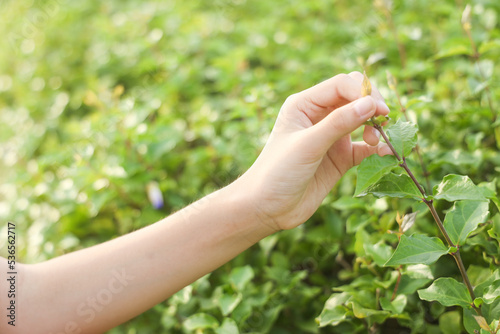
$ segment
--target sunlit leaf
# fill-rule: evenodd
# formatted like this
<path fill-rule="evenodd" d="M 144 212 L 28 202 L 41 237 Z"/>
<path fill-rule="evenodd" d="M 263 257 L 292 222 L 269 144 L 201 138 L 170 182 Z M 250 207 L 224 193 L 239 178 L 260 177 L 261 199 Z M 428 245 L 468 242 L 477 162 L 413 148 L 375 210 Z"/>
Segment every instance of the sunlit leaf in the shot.
<path fill-rule="evenodd" d="M 435 186 L 433 190 L 435 200 L 436 199 L 444 199 L 448 201 L 467 200 L 485 201 L 486 199 L 481 190 L 472 182 L 468 176 L 464 176 L 452 174 L 445 176 L 440 184 Z"/>
<path fill-rule="evenodd" d="M 455 245 L 463 245 L 469 234 L 476 229 L 478 225 L 484 222 L 488 216 L 488 202 L 468 201 L 460 201 L 455 203 L 452 209 L 446 215 L 444 221 L 444 226 L 450 238 Z"/>
<path fill-rule="evenodd" d="M 381 197 L 387 196 L 391 197 L 404 198 L 412 198 L 417 200 L 421 200 L 422 196 L 418 189 L 409 176 L 405 174 L 398 175 L 393 173 L 390 173 L 383 176 L 379 181 L 358 194 L 357 196 L 364 196 L 368 194 L 373 194 L 374 196 Z"/>
<path fill-rule="evenodd" d="M 447 254 L 448 249 L 438 237 L 428 237 L 423 235 L 415 234 L 409 237 L 402 235 L 396 250 L 389 260 L 387 261 L 386 266 L 392 266 L 406 264 L 431 264 L 438 260 L 443 255 Z"/>
<path fill-rule="evenodd" d="M 393 155 L 388 155 L 381 157 L 376 154 L 374 154 L 369 157 L 363 160 L 358 167 L 357 174 L 357 180 L 356 185 L 355 196 L 360 194 L 369 187 L 374 184 L 387 173 L 391 172 L 391 170 L 399 164 L 397 160 Z"/>
<path fill-rule="evenodd" d="M 183 326 L 186 330 L 191 331 L 199 329 L 213 328 L 217 328 L 219 325 L 217 319 L 210 315 L 206 313 L 198 313 L 193 315 L 188 318 L 183 322 Z"/>
<path fill-rule="evenodd" d="M 465 285 L 452 278 L 446 277 L 441 277 L 434 281 L 432 285 L 426 289 L 418 290 L 419 297 L 424 300 L 431 301 L 437 301 L 445 306 L 452 306 L 457 305 L 466 308 L 470 308 L 472 301 Z"/>
<path fill-rule="evenodd" d="M 348 293 L 342 292 L 344 293 L 335 293 L 327 300 L 321 313 L 316 319 L 316 323 L 317 322 L 321 328 L 328 325 L 336 326 L 337 325 L 346 319 L 348 311 L 344 305 L 344 303 L 348 301 L 350 297 Z"/>
<path fill-rule="evenodd" d="M 403 157 L 408 156 L 416 145 L 417 143 L 417 129 L 416 125 L 410 122 L 406 122 L 401 119 L 397 119 L 399 120 L 393 125 L 389 127 L 386 131 L 392 144 L 397 152 Z"/>

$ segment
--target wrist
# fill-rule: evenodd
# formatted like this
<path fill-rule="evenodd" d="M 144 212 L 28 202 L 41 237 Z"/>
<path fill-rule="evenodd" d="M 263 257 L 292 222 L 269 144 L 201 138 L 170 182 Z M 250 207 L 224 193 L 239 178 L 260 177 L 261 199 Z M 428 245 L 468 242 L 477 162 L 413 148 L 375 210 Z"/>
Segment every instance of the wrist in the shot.
<path fill-rule="evenodd" d="M 272 221 L 258 206 L 257 195 L 252 186 L 245 182 L 242 177 L 224 188 L 220 189 L 221 203 L 224 203 L 224 209 L 230 216 L 232 221 L 235 222 L 234 227 L 240 235 L 250 242 L 255 243 L 279 230 Z"/>

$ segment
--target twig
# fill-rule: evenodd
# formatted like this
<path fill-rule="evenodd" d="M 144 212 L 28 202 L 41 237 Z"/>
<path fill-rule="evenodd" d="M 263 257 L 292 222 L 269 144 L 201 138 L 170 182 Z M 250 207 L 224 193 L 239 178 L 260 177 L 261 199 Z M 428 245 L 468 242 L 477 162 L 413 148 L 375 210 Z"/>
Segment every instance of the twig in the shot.
<path fill-rule="evenodd" d="M 423 175 L 426 181 L 427 190 L 430 191 L 432 190 L 429 178 L 429 174 L 420 152 L 420 147 L 417 142 L 415 148 L 415 152 L 418 158 L 420 165 L 421 166 Z M 401 112 L 406 120 L 407 121 L 409 121 L 409 119 L 406 112 L 406 108 L 403 104 L 401 100 L 401 98 L 395 84 L 395 79 L 391 79 L 394 80 L 394 85 L 389 85 L 395 93 Z M 393 76 L 389 73 L 388 72 L 388 77 L 390 74 L 391 78 Z"/>
<path fill-rule="evenodd" d="M 379 131 L 394 155 L 400 162 L 399 166 L 403 168 L 412 180 L 422 195 L 422 200 L 428 207 L 439 229 L 450 247 L 456 248 L 456 251 L 450 254 L 454 257 L 470 296 L 473 301 L 476 298 L 471 284 L 460 255 L 459 246 L 454 244 L 446 231 L 440 218 L 433 205 L 433 200 L 427 198 L 425 191 L 418 182 L 406 163 L 405 157 L 401 157 L 395 149 L 385 133 L 381 125 L 374 123 L 373 126 Z M 476 307 L 472 302 L 472 306 L 478 315 L 482 316 L 481 308 Z"/>

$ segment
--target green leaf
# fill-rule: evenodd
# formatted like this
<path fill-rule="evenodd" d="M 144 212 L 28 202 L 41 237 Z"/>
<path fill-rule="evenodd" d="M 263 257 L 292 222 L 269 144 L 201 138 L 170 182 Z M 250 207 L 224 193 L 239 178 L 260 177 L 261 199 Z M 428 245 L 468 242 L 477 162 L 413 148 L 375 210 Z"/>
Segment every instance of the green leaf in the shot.
<path fill-rule="evenodd" d="M 410 177 L 404 174 L 398 175 L 393 173 L 389 173 L 381 178 L 377 183 L 369 187 L 359 194 L 357 195 L 358 197 L 367 195 L 368 194 L 373 194 L 374 196 L 381 197 L 387 196 L 391 197 L 404 198 L 413 198 L 418 200 L 422 200 L 422 195 L 416 186 L 413 182 Z"/>
<path fill-rule="evenodd" d="M 360 319 L 364 318 L 373 317 L 377 322 L 381 322 L 385 320 L 390 314 L 388 311 L 382 310 L 377 310 L 364 307 L 360 304 L 355 301 L 353 301 L 348 304 L 352 307 L 352 309 L 353 313 L 356 318 L 360 318 Z"/>
<path fill-rule="evenodd" d="M 490 286 L 485 289 L 484 290 L 484 294 L 480 297 L 476 298 L 477 300 L 481 300 L 482 302 L 486 304 L 490 304 L 494 302 L 497 298 L 500 298 L 500 279 L 499 279 L 495 281 L 490 285 Z"/>
<path fill-rule="evenodd" d="M 463 308 L 463 323 L 464 327 L 468 333 L 472 334 L 476 333 L 475 331 L 479 332 L 480 328 L 477 322 L 474 317 L 474 315 L 477 315 L 475 311 L 471 309 Z"/>
<path fill-rule="evenodd" d="M 402 235 L 396 250 L 385 266 L 392 266 L 404 264 L 432 264 L 443 255 L 448 253 L 448 249 L 438 237 L 428 237 L 423 235 L 415 234 L 407 238 L 406 235 Z"/>
<path fill-rule="evenodd" d="M 465 285 L 452 278 L 446 277 L 441 277 L 434 281 L 432 285 L 426 289 L 418 290 L 419 297 L 424 300 L 431 301 L 437 301 L 445 306 L 452 306 L 457 305 L 466 308 L 470 308 L 471 306 L 472 300 Z"/>
<path fill-rule="evenodd" d="M 383 310 L 389 311 L 396 314 L 401 314 L 403 311 L 407 303 L 407 296 L 403 294 L 401 294 L 396 296 L 396 298 L 392 301 L 391 302 L 390 298 L 384 297 L 380 298 L 380 304 Z"/>
<path fill-rule="evenodd" d="M 485 201 L 487 200 L 480 189 L 472 182 L 468 176 L 464 176 L 452 174 L 445 176 L 440 184 L 435 186 L 433 190 L 435 200 L 436 199 L 444 199 L 450 202 L 460 200 L 468 200 Z"/>
<path fill-rule="evenodd" d="M 226 316 L 230 314 L 242 300 L 242 296 L 241 292 L 236 294 L 230 295 L 225 294 L 220 297 L 219 301 L 219 305 L 221 309 L 223 315 Z"/>
<path fill-rule="evenodd" d="M 499 50 L 500 48 L 500 40 L 496 39 L 495 40 L 487 41 L 482 43 L 479 47 L 478 52 L 481 54 L 483 54 L 489 51 L 494 50 Z"/>
<path fill-rule="evenodd" d="M 324 307 L 320 315 L 315 319 L 318 324 L 320 328 L 328 325 L 336 326 L 347 318 L 347 308 L 343 305 L 350 297 L 348 293 L 342 292 L 344 293 L 338 293 L 332 294 L 330 298 L 326 302 Z"/>
<path fill-rule="evenodd" d="M 389 137 L 390 141 L 395 149 L 400 155 L 405 157 L 409 155 L 417 143 L 417 129 L 416 125 L 410 122 L 405 122 L 398 118 L 398 121 L 393 125 L 389 127 L 386 131 Z"/>
<path fill-rule="evenodd" d="M 444 334 L 456 334 L 461 332 L 461 316 L 460 311 L 456 310 L 454 311 L 450 311 L 442 314 L 439 318 L 439 328 L 441 333 Z"/>
<path fill-rule="evenodd" d="M 454 45 L 456 46 L 451 46 L 446 48 L 446 49 L 441 50 L 438 54 L 436 54 L 433 58 L 437 60 L 438 59 L 455 56 L 458 55 L 468 55 L 472 53 L 470 47 L 465 45 Z"/>
<path fill-rule="evenodd" d="M 236 287 L 236 289 L 241 291 L 254 276 L 254 272 L 252 268 L 249 265 L 241 267 L 234 268 L 231 272 L 229 277 L 229 281 Z"/>
<path fill-rule="evenodd" d="M 392 248 L 389 246 L 385 244 L 383 240 L 382 240 L 377 243 L 372 245 L 373 244 L 368 243 L 364 244 L 364 247 L 366 254 L 370 255 L 378 266 L 383 266 L 391 256 Z"/>
<path fill-rule="evenodd" d="M 450 238 L 455 245 L 463 245 L 465 242 L 469 234 L 476 229 L 478 225 L 484 222 L 488 216 L 488 202 L 468 201 L 461 201 L 455 203 L 452 209 L 446 215 L 444 222 L 444 226 L 450 237 Z"/>
<path fill-rule="evenodd" d="M 392 169 L 398 165 L 397 159 L 392 155 L 388 155 L 381 157 L 376 154 L 373 154 L 367 158 L 362 161 L 358 168 L 357 173 L 357 180 L 356 185 L 355 196 L 359 195 L 363 191 L 367 189 L 370 186 L 374 184 L 381 178 L 385 175 L 389 173 Z"/>
<path fill-rule="evenodd" d="M 234 319 L 229 318 L 225 318 L 221 326 L 222 327 L 217 328 L 215 331 L 216 334 L 239 334 L 239 330 L 237 324 Z"/>
<path fill-rule="evenodd" d="M 205 313 L 198 313 L 193 315 L 188 318 L 183 322 L 183 326 L 186 330 L 191 331 L 198 329 L 213 328 L 217 328 L 219 325 L 217 319 L 210 315 Z"/>

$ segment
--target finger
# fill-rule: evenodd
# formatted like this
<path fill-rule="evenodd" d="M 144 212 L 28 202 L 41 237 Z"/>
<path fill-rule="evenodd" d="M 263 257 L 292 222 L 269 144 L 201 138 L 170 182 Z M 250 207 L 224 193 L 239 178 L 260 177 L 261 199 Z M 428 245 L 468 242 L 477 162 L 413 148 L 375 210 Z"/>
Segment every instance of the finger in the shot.
<path fill-rule="evenodd" d="M 363 134 L 363 140 L 368 144 L 372 146 L 376 146 L 379 142 L 380 134 L 380 132 L 373 127 L 371 126 L 365 126 Z"/>
<path fill-rule="evenodd" d="M 375 98 L 377 102 L 377 108 L 376 115 L 388 115 L 389 111 L 390 111 L 385 101 L 385 100 L 379 91 L 376 87 L 372 85 L 372 91 L 371 96 Z M 363 74 L 357 71 L 355 71 L 348 74 L 348 76 L 349 76 L 356 80 L 361 84 L 364 78 Z"/>
<path fill-rule="evenodd" d="M 368 119 L 375 114 L 376 106 L 374 99 L 370 96 L 367 96 L 336 109 L 325 117 L 323 120 L 307 130 L 314 138 L 309 142 L 317 148 L 326 151 L 330 147 L 338 140 L 342 137 L 350 133 L 359 127 Z"/>
<path fill-rule="evenodd" d="M 360 164 L 362 160 L 369 156 L 373 154 L 377 154 L 381 156 L 393 154 L 389 146 L 385 143 L 379 142 L 378 145 L 374 146 L 369 145 L 364 142 L 355 142 L 352 144 L 353 154 L 353 159 L 354 165 Z"/>
<path fill-rule="evenodd" d="M 286 102 L 291 103 L 299 110 L 306 114 L 306 115 L 314 125 L 320 121 L 333 110 L 353 101 L 361 97 L 361 83 L 346 74 L 339 74 L 310 88 L 291 96 Z"/>

